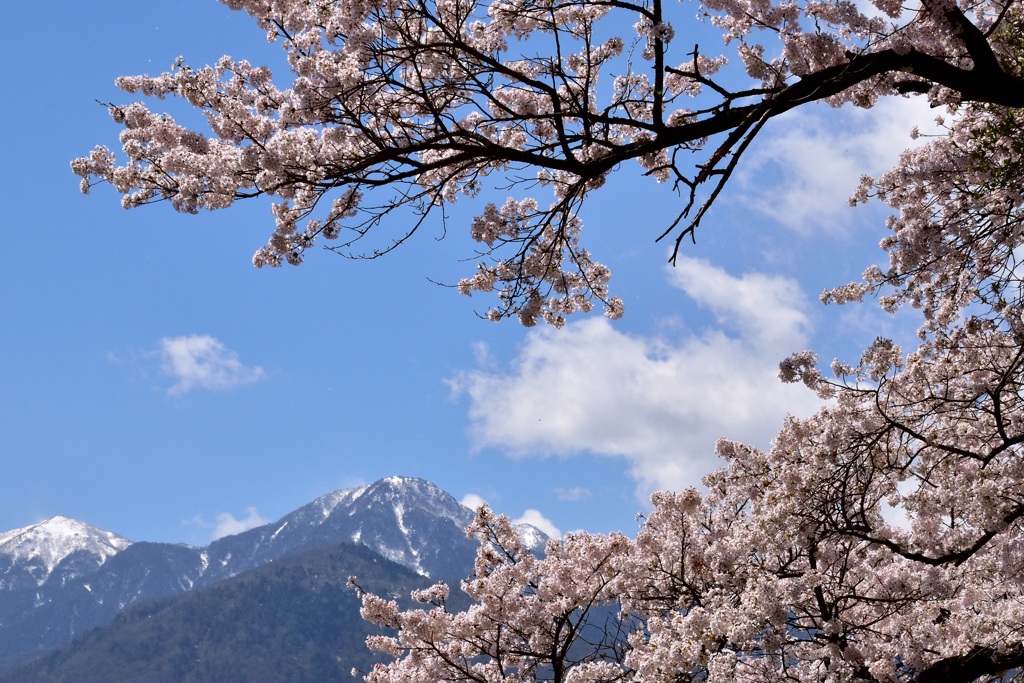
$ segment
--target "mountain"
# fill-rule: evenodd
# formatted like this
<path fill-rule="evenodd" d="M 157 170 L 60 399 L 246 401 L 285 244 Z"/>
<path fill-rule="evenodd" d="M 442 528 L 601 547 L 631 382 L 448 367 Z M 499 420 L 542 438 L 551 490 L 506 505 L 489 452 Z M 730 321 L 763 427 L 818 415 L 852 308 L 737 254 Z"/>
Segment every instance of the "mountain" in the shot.
<path fill-rule="evenodd" d="M 61 516 L 36 525 L 0 534 L 0 671 L 41 655 L 91 629 L 109 623 L 128 607 L 181 595 L 223 582 L 283 558 L 353 543 L 426 579 L 443 578 L 456 582 L 470 573 L 477 543 L 467 538 L 464 529 L 474 514 L 436 486 L 419 478 L 389 477 L 369 485 L 337 491 L 321 497 L 269 524 L 217 540 L 205 547 L 129 541 L 122 537 Z M 541 548 L 546 537 L 530 526 L 529 534 Z"/>
<path fill-rule="evenodd" d="M 358 575 L 364 588 L 378 592 L 404 595 L 429 583 L 429 579 L 362 546 L 349 543 L 279 559 L 216 584 L 173 597 L 144 603 L 124 610 L 106 627 L 95 629 L 43 657 L 0 674 L 0 683 L 219 683 L 226 681 L 289 683 L 352 681 L 351 669 L 367 670 L 379 657 L 365 647 L 365 638 L 373 628 L 359 616 L 359 598 L 346 584 L 348 575 Z"/>
<path fill-rule="evenodd" d="M 31 624 L 50 601 L 45 595 L 74 593 L 71 586 L 82 577 L 94 575 L 107 561 L 132 545 L 128 539 L 69 518 L 57 516 L 31 526 L 0 533 L 0 667 L 28 656 L 38 648 L 55 645 L 70 639 L 75 633 L 79 621 L 74 610 L 63 610 L 57 619 L 47 620 L 35 629 Z M 86 626 L 96 625 L 92 620 Z"/>
<path fill-rule="evenodd" d="M 208 568 L 197 581 L 204 585 L 260 565 L 273 558 L 341 542 L 353 542 L 370 548 L 385 557 L 425 576 L 447 576 L 464 572 L 475 552 L 476 543 L 465 536 L 464 528 L 473 520 L 474 513 L 438 487 L 424 480 L 400 477 L 387 477 L 370 485 L 337 491 L 319 498 L 272 523 L 213 542 L 207 551 Z"/>

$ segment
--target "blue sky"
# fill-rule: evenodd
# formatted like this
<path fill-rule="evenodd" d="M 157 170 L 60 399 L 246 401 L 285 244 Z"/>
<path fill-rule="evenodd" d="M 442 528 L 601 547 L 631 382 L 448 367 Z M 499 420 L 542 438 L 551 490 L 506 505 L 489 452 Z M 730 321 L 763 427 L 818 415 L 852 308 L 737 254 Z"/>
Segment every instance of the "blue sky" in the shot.
<path fill-rule="evenodd" d="M 931 119 L 925 107 L 904 100 L 885 102 L 871 112 L 814 108 L 772 122 L 675 271 L 666 267 L 666 247 L 652 241 L 679 208 L 671 191 L 624 167 L 586 210 L 585 246 L 613 269 L 613 290 L 627 302 L 625 319 L 580 318 L 559 331 L 480 320 L 490 301 L 464 298 L 427 280 L 454 282 L 472 269 L 467 225 L 475 205 L 456 206 L 444 241 L 437 225 L 421 231 L 404 248 L 378 261 L 353 263 L 326 252 L 310 254 L 303 267 L 255 270 L 249 260 L 273 227 L 267 204 L 244 202 L 214 214 L 183 216 L 162 205 L 124 211 L 111 187 L 82 196 L 68 162 L 99 144 L 116 147 L 118 129 L 97 101 L 130 102 L 112 83 L 118 74 L 161 73 L 179 54 L 198 66 L 228 54 L 257 63 L 278 58 L 252 20 L 214 1 L 81 3 L 15 3 L 1 50 L 6 163 L 0 166 L 8 252 L 0 273 L 4 320 L 0 340 L 0 531 L 64 514 L 137 540 L 206 543 L 215 535 L 278 517 L 326 492 L 395 474 L 425 477 L 466 501 L 484 499 L 513 518 L 526 514 L 559 530 L 632 531 L 652 489 L 696 484 L 716 463 L 712 450 L 718 436 L 738 437 L 766 447 L 785 412 L 808 413 L 815 405 L 809 392 L 776 381 L 777 362 L 790 352 L 814 347 L 824 359 L 851 356 L 876 335 L 904 336 L 914 323 L 886 318 L 871 306 L 826 309 L 816 301 L 821 288 L 851 281 L 869 264 L 877 261 L 884 207 L 850 209 L 845 202 L 861 173 L 885 170 L 908 143 L 908 130 Z"/>

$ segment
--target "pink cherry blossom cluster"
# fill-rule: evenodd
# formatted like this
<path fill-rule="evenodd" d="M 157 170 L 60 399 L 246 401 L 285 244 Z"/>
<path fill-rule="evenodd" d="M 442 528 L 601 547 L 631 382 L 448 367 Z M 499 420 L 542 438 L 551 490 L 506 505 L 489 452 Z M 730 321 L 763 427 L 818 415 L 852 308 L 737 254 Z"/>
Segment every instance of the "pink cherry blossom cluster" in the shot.
<path fill-rule="evenodd" d="M 877 293 L 889 311 L 908 303 L 924 313 L 926 330 L 942 330 L 970 309 L 977 316 L 981 305 L 1007 321 L 1019 321 L 1024 300 L 1021 296 L 1021 272 L 1017 264 L 1017 250 L 1024 240 L 1024 193 L 1019 182 L 1024 164 L 1024 147 L 1016 132 L 1024 121 L 1019 109 L 959 105 L 951 107 L 952 120 L 945 124 L 945 133 L 920 147 L 904 152 L 898 167 L 876 179 L 864 178 L 853 202 L 861 202 L 877 196 L 899 211 L 887 223 L 892 233 L 881 242 L 891 261 L 887 270 L 875 267 L 866 271 L 863 282 L 827 292 L 824 299 L 842 302 Z"/>
<path fill-rule="evenodd" d="M 620 299 L 608 295 L 609 268 L 590 259 L 590 254 L 579 246 L 578 238 L 582 225 L 577 217 L 567 212 L 540 212 L 535 199 L 530 198 L 520 201 L 510 197 L 500 209 L 489 203 L 482 214 L 473 220 L 471 231 L 473 238 L 493 251 L 498 244 L 520 243 L 520 250 L 514 258 L 503 260 L 494 265 L 480 264 L 476 275 L 461 280 L 458 285 L 459 291 L 467 295 L 477 292 L 490 292 L 499 286 L 506 308 L 493 308 L 488 317 L 499 319 L 505 316 L 509 308 L 516 307 L 520 322 L 526 326 L 534 326 L 539 318 L 556 327 L 564 325 L 566 315 L 579 311 L 588 312 L 592 307 L 591 299 L 583 292 L 589 292 L 605 302 L 605 314 L 615 320 L 623 314 L 623 307 Z M 558 220 L 552 222 L 537 236 L 532 229 L 533 221 L 554 214 Z M 515 291 L 524 283 L 531 283 L 532 289 L 525 293 Z M 575 267 L 571 270 L 565 267 L 564 262 L 570 258 Z M 536 284 L 546 284 L 547 296 Z"/>
<path fill-rule="evenodd" d="M 367 640 L 371 649 L 402 658 L 389 665 L 379 664 L 364 676 L 373 683 L 430 683 L 447 680 L 486 681 L 542 681 L 552 660 L 546 653 L 559 652 L 569 657 L 567 650 L 579 637 L 604 638 L 604 619 L 615 616 L 615 611 L 602 612 L 600 605 L 614 603 L 618 560 L 630 541 L 619 534 L 602 537 L 579 534 L 548 545 L 546 558 L 540 559 L 531 554 L 508 519 L 494 514 L 484 505 L 467 532 L 481 541 L 473 576 L 462 583 L 461 589 L 478 602 L 466 612 L 450 612 L 446 605 L 449 589 L 444 583 L 413 594 L 414 599 L 425 605 L 425 609 L 399 610 L 396 603 L 361 591 L 364 618 L 398 632 L 395 636 L 374 636 Z M 554 674 L 565 681 L 613 680 L 624 672 L 617 643 L 610 639 L 590 643 L 594 655 Z"/>
<path fill-rule="evenodd" d="M 461 587 L 475 603 L 467 611 L 448 611 L 446 586 L 414 595 L 430 608 L 405 610 L 365 594 L 363 616 L 395 633 L 369 639 L 369 646 L 396 658 L 369 671 L 366 681 L 566 681 L 579 682 L 930 681 L 1009 680 L 1024 662 L 1024 585 L 1019 568 L 1024 564 L 1024 459 L 1024 346 L 993 324 L 954 329 L 942 342 L 929 342 L 907 357 L 887 339 L 876 340 L 857 367 L 842 368 L 848 381 L 831 381 L 833 401 L 809 419 L 788 418 L 767 452 L 725 439 L 717 447 L 727 466 L 705 478 L 707 492 L 658 493 L 635 539 L 618 534 L 576 534 L 549 543 L 543 558 L 529 554 L 509 521 L 482 508 L 469 532 L 481 541 L 474 573 Z M 794 365 L 807 366 L 813 360 L 803 355 Z"/>

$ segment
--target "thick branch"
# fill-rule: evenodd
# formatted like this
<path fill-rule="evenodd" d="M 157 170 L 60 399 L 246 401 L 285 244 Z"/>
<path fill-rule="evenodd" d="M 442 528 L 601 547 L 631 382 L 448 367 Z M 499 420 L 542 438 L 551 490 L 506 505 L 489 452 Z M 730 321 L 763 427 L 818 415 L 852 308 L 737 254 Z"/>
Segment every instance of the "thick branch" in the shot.
<path fill-rule="evenodd" d="M 1024 666 L 1024 645 L 1019 643 L 1005 651 L 997 651 L 991 648 L 976 646 L 965 654 L 940 660 L 923 671 L 912 680 L 916 683 L 969 683 L 985 676 L 997 675 L 1012 669 Z"/>

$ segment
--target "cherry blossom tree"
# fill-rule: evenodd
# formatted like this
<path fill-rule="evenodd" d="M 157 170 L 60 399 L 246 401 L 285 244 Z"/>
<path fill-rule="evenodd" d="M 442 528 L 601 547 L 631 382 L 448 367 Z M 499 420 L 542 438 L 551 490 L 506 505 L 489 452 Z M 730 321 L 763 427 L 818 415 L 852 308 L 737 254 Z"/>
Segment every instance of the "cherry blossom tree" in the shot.
<path fill-rule="evenodd" d="M 883 246 L 890 264 L 822 294 L 823 301 L 844 304 L 874 297 L 889 312 L 908 305 L 921 312 L 920 340 L 910 351 L 878 338 L 854 364 L 836 361 L 823 373 L 812 351 L 796 353 L 780 365 L 781 380 L 802 382 L 827 401 L 810 418 L 789 418 L 766 451 L 723 438 L 717 449 L 725 465 L 705 479 L 706 489 L 657 494 L 635 537 L 579 533 L 549 543 L 543 558 L 529 553 L 508 521 L 482 507 L 469 531 L 482 541 L 473 574 L 460 586 L 474 602 L 464 611 L 449 610 L 443 583 L 415 594 L 424 609 L 400 610 L 393 601 L 363 593 L 363 615 L 391 631 L 368 642 L 393 659 L 365 674 L 371 683 L 431 681 L 630 681 L 1001 681 L 1019 679 L 1024 665 L 1024 295 L 1018 261 L 1023 235 L 1024 14 L 1018 0 L 923 0 L 913 7 L 889 0 L 705 0 L 698 5 L 620 0 L 365 0 L 224 0 L 249 14 L 285 49 L 295 80 L 282 89 L 267 69 L 227 58 L 200 70 L 179 63 L 166 75 L 120 78 L 123 89 L 156 97 L 179 96 L 206 115 L 210 134 L 192 131 L 138 103 L 112 106 L 127 162 L 102 146 L 72 164 L 87 191 L 97 180 L 114 184 L 128 208 L 164 199 L 183 212 L 223 208 L 242 198 L 272 195 L 276 230 L 254 259 L 257 265 L 297 264 L 318 238 L 341 240 L 335 249 L 357 256 L 361 240 L 387 233 L 369 257 L 399 246 L 410 233 L 393 233 L 396 215 L 413 212 L 413 231 L 451 202 L 499 187 L 512 193 L 502 205 L 487 204 L 469 226 L 482 260 L 460 290 L 498 292 L 492 316 L 561 324 L 565 315 L 600 304 L 615 318 L 623 307 L 608 291 L 609 272 L 581 246 L 583 202 L 625 161 L 681 194 L 679 217 L 658 236 L 679 246 L 694 233 L 751 143 L 772 118 L 808 102 L 870 106 L 881 96 L 926 96 L 943 116 L 942 133 L 904 154 L 891 172 L 863 180 L 852 201 L 882 200 L 894 210 Z M 702 51 L 686 34 L 693 20 L 723 31 L 730 55 Z"/>
<path fill-rule="evenodd" d="M 458 283 L 460 292 L 498 292 L 491 318 L 515 315 L 528 326 L 540 319 L 559 326 L 567 314 L 601 305 L 612 318 L 622 315 L 623 303 L 608 292 L 609 271 L 581 243 L 580 208 L 613 171 L 634 160 L 642 173 L 680 193 L 678 217 L 652 238 L 674 240 L 673 256 L 694 232 L 755 137 L 772 118 L 811 101 L 869 106 L 884 95 L 924 94 L 935 104 L 976 102 L 1015 108 L 1024 102 L 1024 81 L 1012 61 L 1013 45 L 1004 37 L 1017 11 L 1015 2 L 926 0 L 912 9 L 892 0 L 858 4 L 848 0 L 706 0 L 700 4 L 648 0 L 221 0 L 231 8 L 247 12 L 285 52 L 294 79 L 287 85 L 275 80 L 268 68 L 225 57 L 214 65 L 196 69 L 179 60 L 167 74 L 118 78 L 121 89 L 152 98 L 178 97 L 206 116 L 209 132 L 195 131 L 139 103 L 109 106 L 119 124 L 125 161 L 103 146 L 72 163 L 85 191 L 101 180 L 115 186 L 126 208 L 166 200 L 183 212 L 226 208 L 239 199 L 273 196 L 274 230 L 252 261 L 258 266 L 300 262 L 317 239 L 337 240 L 332 249 L 353 256 L 376 256 L 400 245 L 431 216 L 442 219 L 446 205 L 496 187 L 511 193 L 506 201 L 486 204 L 469 226 L 481 257 L 475 273 Z M 700 46 L 699 38 L 716 28 L 725 36 L 726 48 Z"/>
<path fill-rule="evenodd" d="M 802 379 L 832 402 L 809 419 L 788 419 L 768 451 L 722 439 L 717 448 L 727 465 L 706 478 L 707 492 L 658 493 L 637 537 L 580 533 L 549 543 L 545 558 L 531 557 L 507 521 L 482 508 L 469 532 L 482 538 L 475 571 L 462 587 L 476 603 L 464 612 L 445 610 L 443 583 L 413 596 L 433 607 L 401 611 L 394 602 L 364 594 L 363 616 L 397 633 L 369 639 L 369 646 L 397 658 L 366 673 L 369 683 L 446 681 L 667 682 L 694 681 L 904 681 L 945 683 L 1018 680 L 1024 661 L 1024 459 L 1024 335 L 975 317 L 907 356 L 889 340 L 876 340 L 856 366 L 836 366 L 837 380 L 824 381 L 807 353 L 782 364 L 784 377 Z"/>
<path fill-rule="evenodd" d="M 363 616 L 396 631 L 369 644 L 397 658 L 367 673 L 367 681 L 779 681 L 967 682 L 1020 680 L 1024 674 L 1024 300 L 1018 256 L 1022 240 L 1024 146 L 1017 133 L 1023 121 L 1018 107 L 989 102 L 968 102 L 948 94 L 943 133 L 903 155 L 895 169 L 875 179 L 864 178 L 853 202 L 879 197 L 894 209 L 882 247 L 889 253 L 889 268 L 869 267 L 862 280 L 824 292 L 825 302 L 846 303 L 874 296 L 890 312 L 908 304 L 921 313 L 920 342 L 909 354 L 890 340 L 878 338 L 854 364 L 833 361 L 827 378 L 812 351 L 796 353 L 780 365 L 781 380 L 803 382 L 827 402 L 809 419 L 788 418 L 767 451 L 723 438 L 716 448 L 725 466 L 705 478 L 706 490 L 658 494 L 636 537 L 581 533 L 550 543 L 543 559 L 526 557 L 508 523 L 483 508 L 470 532 L 482 537 L 477 566 L 463 588 L 478 602 L 467 611 L 448 613 L 440 600 L 430 609 L 399 611 L 394 604 L 365 594 Z M 1007 7 L 1003 24 L 988 33 L 1005 71 L 1020 74 L 1022 33 L 1016 7 Z M 614 614 L 597 637 L 583 635 L 596 614 Z"/>
<path fill-rule="evenodd" d="M 767 451 L 723 438 L 716 448 L 725 466 L 705 478 L 706 490 L 658 493 L 636 537 L 582 533 L 551 542 L 543 559 L 529 556 L 507 521 L 482 508 L 469 531 L 482 539 L 475 572 L 462 588 L 477 602 L 466 612 L 446 612 L 441 585 L 418 596 L 430 609 L 400 611 L 394 603 L 364 594 L 364 617 L 396 631 L 369 644 L 396 659 L 367 673 L 366 681 L 513 681 L 608 682 L 857 681 L 935 683 L 1020 680 L 1024 672 L 1024 298 L 1017 258 L 1022 240 L 1024 145 L 1014 133 L 1022 125 L 1020 110 L 991 104 L 957 103 L 942 134 L 902 156 L 896 168 L 876 179 L 864 178 L 855 202 L 878 196 L 895 209 L 883 247 L 890 255 L 889 269 L 868 268 L 863 281 L 824 292 L 823 300 L 844 303 L 875 295 L 887 311 L 907 304 L 921 311 L 920 343 L 910 353 L 880 337 L 853 363 L 833 362 L 827 378 L 812 351 L 796 353 L 780 365 L 781 380 L 802 382 L 827 401 L 814 416 L 787 419 Z M 1016 41 L 1020 24 L 1006 29 L 1007 42 Z"/>
<path fill-rule="evenodd" d="M 835 361 L 827 378 L 811 351 L 794 354 L 780 365 L 781 380 L 803 382 L 827 402 L 809 419 L 788 418 L 767 451 L 725 439 L 716 448 L 726 464 L 705 478 L 706 492 L 657 493 L 636 537 L 580 533 L 550 543 L 543 559 L 529 557 L 507 522 L 482 508 L 471 531 L 482 540 L 474 575 L 462 587 L 477 603 L 468 611 L 449 613 L 441 600 L 428 610 L 401 611 L 392 603 L 364 594 L 364 616 L 397 632 L 369 643 L 397 659 L 366 674 L 367 681 L 735 681 L 1006 681 L 1024 678 L 1024 300 L 1018 256 L 1023 238 L 1021 112 L 1013 106 L 952 102 L 942 134 L 902 156 L 896 168 L 876 179 L 865 178 L 853 201 L 879 197 L 895 209 L 882 247 L 890 254 L 889 269 L 868 268 L 862 281 L 824 292 L 823 301 L 845 303 L 875 295 L 887 311 L 909 304 L 921 312 L 920 344 L 908 354 L 890 340 L 878 338 L 854 365 Z M 991 35 L 1011 46 L 1020 46 L 1021 25 L 1015 22 Z M 1002 57 L 1006 69 L 1018 72 L 1020 51 Z M 592 619 L 596 614 L 615 615 L 600 628 Z M 438 587 L 419 596 L 427 602 L 445 589 Z"/>

